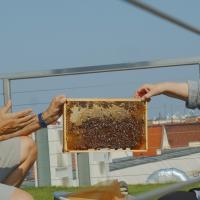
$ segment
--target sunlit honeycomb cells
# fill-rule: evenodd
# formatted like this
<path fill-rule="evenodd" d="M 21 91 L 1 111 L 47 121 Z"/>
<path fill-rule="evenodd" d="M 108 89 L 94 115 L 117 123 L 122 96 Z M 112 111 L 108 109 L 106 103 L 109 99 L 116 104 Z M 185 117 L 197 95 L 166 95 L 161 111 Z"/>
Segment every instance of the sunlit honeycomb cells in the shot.
<path fill-rule="evenodd" d="M 146 137 L 146 125 L 147 121 L 146 116 L 146 103 L 142 101 L 136 101 L 128 99 L 124 100 L 111 100 L 113 99 L 105 100 L 100 99 L 96 100 L 75 100 L 71 99 L 73 100 L 67 102 L 65 106 L 66 111 L 65 112 L 64 120 L 65 128 L 64 132 L 65 136 L 64 146 L 66 151 L 85 151 L 93 149 L 93 150 L 110 149 L 118 150 L 119 149 L 124 150 L 128 149 L 135 150 L 142 150 L 146 149 L 147 138 Z"/>

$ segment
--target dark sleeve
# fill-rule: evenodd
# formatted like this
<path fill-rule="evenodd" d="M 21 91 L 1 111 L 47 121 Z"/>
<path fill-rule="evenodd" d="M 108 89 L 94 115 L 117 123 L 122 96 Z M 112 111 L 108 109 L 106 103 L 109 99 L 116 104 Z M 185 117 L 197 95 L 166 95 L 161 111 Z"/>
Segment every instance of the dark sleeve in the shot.
<path fill-rule="evenodd" d="M 188 99 L 186 102 L 186 107 L 189 108 L 193 109 L 198 108 L 200 109 L 200 81 L 188 81 L 188 91 L 189 89 L 188 94 L 189 94 Z"/>

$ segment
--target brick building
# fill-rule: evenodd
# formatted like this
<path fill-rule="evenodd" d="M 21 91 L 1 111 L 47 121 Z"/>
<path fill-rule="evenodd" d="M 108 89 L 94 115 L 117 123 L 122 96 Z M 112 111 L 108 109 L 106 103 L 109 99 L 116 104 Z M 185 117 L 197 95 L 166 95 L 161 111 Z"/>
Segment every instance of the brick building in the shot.
<path fill-rule="evenodd" d="M 138 157 L 143 156 L 154 156 L 159 155 L 161 154 L 163 150 L 168 149 L 185 148 L 190 147 L 200 146 L 200 123 L 196 122 L 192 122 L 194 123 L 177 123 L 157 125 L 152 125 L 148 127 L 148 148 L 147 152 L 136 152 L 135 151 L 134 156 Z"/>

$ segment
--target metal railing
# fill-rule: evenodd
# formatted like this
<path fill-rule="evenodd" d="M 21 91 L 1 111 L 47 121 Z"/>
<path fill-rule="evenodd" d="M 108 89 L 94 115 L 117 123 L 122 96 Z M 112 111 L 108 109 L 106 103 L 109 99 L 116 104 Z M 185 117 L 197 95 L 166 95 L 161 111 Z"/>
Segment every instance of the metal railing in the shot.
<path fill-rule="evenodd" d="M 193 58 L 171 59 L 163 60 L 149 61 L 145 61 L 133 63 L 109 64 L 111 65 L 88 66 L 82 67 L 77 67 L 58 69 L 44 71 L 28 72 L 15 73 L 3 74 L 0 75 L 0 79 L 3 80 L 3 90 L 4 102 L 5 102 L 9 99 L 11 99 L 11 91 L 10 82 L 13 80 L 31 79 L 36 78 L 52 77 L 59 76 L 75 75 L 82 74 L 100 73 L 107 72 L 123 71 L 130 70 L 148 69 L 155 68 L 162 68 L 179 66 L 194 65 L 200 65 L 200 57 L 197 57 Z"/>
<path fill-rule="evenodd" d="M 93 66 L 77 67 L 67 68 L 52 70 L 43 71 L 29 72 L 2 74 L 1 73 L 0 78 L 3 82 L 3 90 L 4 102 L 11 98 L 11 80 L 33 79 L 42 78 L 48 77 L 63 76 L 97 73 L 110 72 L 122 71 L 133 70 L 140 70 L 156 68 L 164 68 L 182 66 L 192 66 L 197 65 L 199 68 L 199 75 L 200 73 L 200 57 L 195 58 L 172 59 L 163 60 L 149 61 L 138 62 L 134 63 L 126 63 L 106 65 Z M 160 189 L 140 195 L 137 197 L 129 197 L 129 199 L 144 200 L 151 199 L 173 191 L 189 185 L 200 181 L 200 177 L 186 182 L 182 183 L 175 184 L 163 189 Z"/>

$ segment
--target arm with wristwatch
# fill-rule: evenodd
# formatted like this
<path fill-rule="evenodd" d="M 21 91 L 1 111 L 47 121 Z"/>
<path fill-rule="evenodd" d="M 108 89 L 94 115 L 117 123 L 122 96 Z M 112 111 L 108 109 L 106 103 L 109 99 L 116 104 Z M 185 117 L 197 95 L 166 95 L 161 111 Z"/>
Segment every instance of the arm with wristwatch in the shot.
<path fill-rule="evenodd" d="M 0 141 L 9 139 L 15 137 L 22 136 L 26 136 L 30 134 L 35 131 L 39 130 L 40 128 L 44 128 L 48 125 L 53 123 L 59 119 L 63 112 L 63 105 L 66 101 L 66 97 L 64 96 L 58 96 L 53 98 L 50 104 L 47 109 L 43 112 L 38 114 L 33 114 L 31 109 L 27 109 L 27 110 L 15 113 L 8 113 L 9 107 L 10 109 L 11 104 L 10 102 L 0 109 Z"/>

